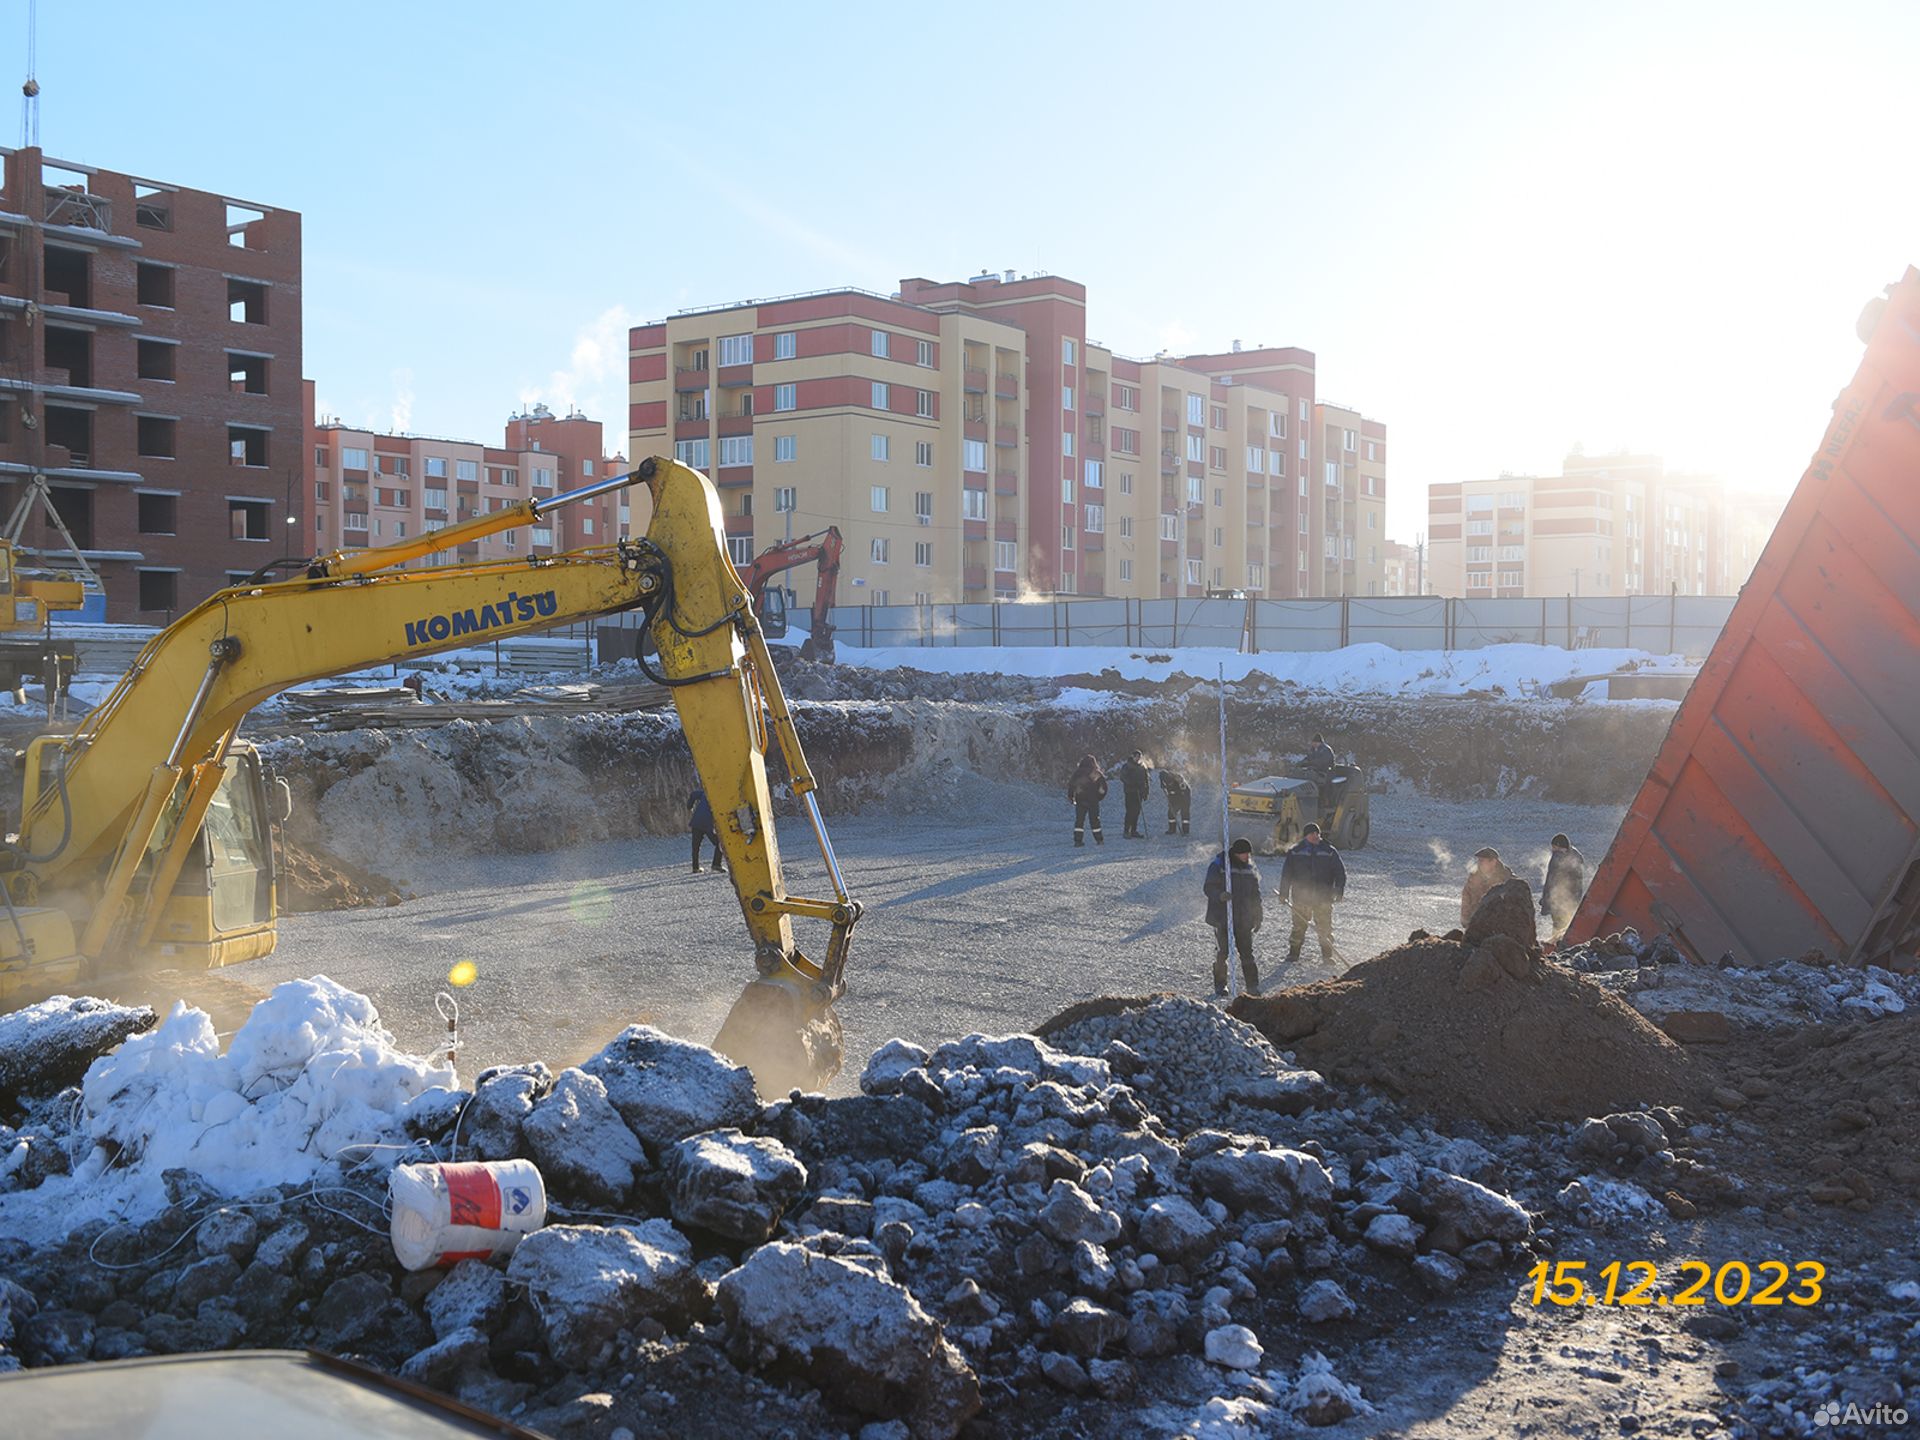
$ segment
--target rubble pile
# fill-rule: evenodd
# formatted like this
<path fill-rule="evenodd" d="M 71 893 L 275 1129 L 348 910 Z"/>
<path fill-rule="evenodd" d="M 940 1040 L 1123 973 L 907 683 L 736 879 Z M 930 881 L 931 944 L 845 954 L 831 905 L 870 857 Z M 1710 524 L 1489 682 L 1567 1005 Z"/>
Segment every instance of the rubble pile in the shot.
<path fill-rule="evenodd" d="M 279 849 L 277 874 L 284 883 L 279 892 L 280 905 L 286 913 L 306 913 L 345 909 L 398 905 L 411 897 L 390 879 L 309 845 L 283 836 Z"/>
<path fill-rule="evenodd" d="M 895 1040 L 871 1057 L 858 1095 L 758 1101 L 747 1073 L 707 1049 L 633 1026 L 577 1070 L 500 1066 L 459 1091 L 444 1072 L 390 1055 L 365 1000 L 320 979 L 281 986 L 219 1056 L 186 1009 L 120 1045 L 103 1029 L 80 1088 L 56 1091 L 35 1120 L 77 1173 L 117 1176 L 113 1211 L 76 1209 L 74 1177 L 58 1175 L 2 1196 L 0 1367 L 239 1346 L 319 1345 L 551 1430 L 664 1424 L 692 1393 L 728 1395 L 702 1424 L 823 1434 L 897 1421 L 902 1435 L 951 1436 L 983 1408 L 1009 1425 L 1071 1405 L 1087 1425 L 1129 1426 L 1124 1416 L 1238 1414 L 1324 1425 L 1370 1404 L 1340 1372 L 1343 1348 L 1429 1297 L 1473 1285 L 1533 1253 L 1535 1214 L 1511 1195 L 1494 1147 L 1411 1125 L 1378 1096 L 1349 1105 L 1215 1008 L 1169 997 L 1066 1027 L 1083 1056 L 1031 1036 L 969 1037 L 929 1051 Z M 465 1260 L 448 1272 L 401 1272 L 386 1238 L 382 1178 L 396 1163 L 531 1157 L 548 1183 L 551 1218 L 501 1266 Z M 1283 1106 L 1259 1091 L 1262 1064 L 1291 1088 Z M 1148 1066 L 1135 1043 L 1176 1047 L 1179 1061 Z M 1209 1093 L 1198 1077 L 1221 1065 L 1229 1083 Z M 1544 1208 L 1552 1188 L 1532 1185 L 1525 1200 Z M 233 1129 L 243 1144 L 223 1149 L 208 1138 Z"/>

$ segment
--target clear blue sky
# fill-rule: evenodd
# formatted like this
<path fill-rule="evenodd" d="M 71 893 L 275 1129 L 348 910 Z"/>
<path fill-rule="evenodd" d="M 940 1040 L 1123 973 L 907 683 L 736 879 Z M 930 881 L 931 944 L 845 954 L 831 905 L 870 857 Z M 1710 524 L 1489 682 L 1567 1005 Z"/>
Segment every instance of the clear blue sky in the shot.
<path fill-rule="evenodd" d="M 1568 446 L 1645 449 L 1767 489 L 1792 485 L 1859 355 L 1851 327 L 1860 305 L 1920 256 L 1920 195 L 1912 147 L 1920 5 L 1439 5 L 769 5 L 228 3 L 41 0 L 38 48 L 42 143 L 49 153 L 304 212 L 306 369 L 327 409 L 357 422 L 489 440 L 520 402 L 579 403 L 624 443 L 624 326 L 686 306 L 844 284 L 888 292 L 901 276 L 1049 269 L 1089 285 L 1090 335 L 1127 353 L 1285 342 L 1318 352 L 1320 393 L 1385 420 L 1392 436 L 1390 531 L 1406 539 L 1423 523 L 1426 483 L 1555 465 Z M 24 72 L 25 0 L 3 0 L 0 48 Z"/>

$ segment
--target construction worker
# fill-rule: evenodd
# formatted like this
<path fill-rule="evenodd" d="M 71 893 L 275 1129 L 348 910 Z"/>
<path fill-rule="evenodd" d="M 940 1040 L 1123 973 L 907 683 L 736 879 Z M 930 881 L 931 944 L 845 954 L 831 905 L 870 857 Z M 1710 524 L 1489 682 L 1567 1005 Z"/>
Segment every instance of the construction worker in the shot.
<path fill-rule="evenodd" d="M 1099 812 L 1099 804 L 1108 792 L 1108 782 L 1095 756 L 1087 753 L 1081 760 L 1067 783 L 1066 794 L 1075 807 L 1074 832 L 1074 846 L 1084 846 L 1084 830 L 1089 824 L 1096 844 L 1104 845 Z"/>
<path fill-rule="evenodd" d="M 1301 764 L 1304 768 L 1326 771 L 1332 770 L 1337 763 L 1337 758 L 1333 750 L 1320 733 L 1315 733 L 1312 738 L 1312 744 L 1302 759 Z"/>
<path fill-rule="evenodd" d="M 1137 749 L 1118 768 L 1118 774 L 1123 788 L 1124 814 L 1123 838 L 1147 838 L 1141 826 L 1142 810 L 1151 789 L 1151 769 L 1144 760 L 1142 751 Z"/>
<path fill-rule="evenodd" d="M 1461 896 L 1461 926 L 1466 926 L 1470 921 L 1473 913 L 1487 893 L 1499 885 L 1516 878 L 1513 872 L 1502 861 L 1497 850 L 1491 847 L 1484 847 L 1475 852 L 1474 863 L 1463 886 Z"/>
<path fill-rule="evenodd" d="M 1301 840 L 1287 852 L 1277 893 L 1288 903 L 1293 914 L 1287 961 L 1289 965 L 1298 961 L 1310 921 L 1315 929 L 1323 963 L 1333 962 L 1333 903 L 1343 900 L 1347 877 L 1343 861 L 1336 849 L 1322 838 L 1319 824 L 1307 823 Z"/>
<path fill-rule="evenodd" d="M 1214 989 L 1217 997 L 1227 993 L 1229 945 L 1228 861 L 1231 856 L 1231 939 L 1239 955 L 1245 993 L 1259 994 L 1258 972 L 1253 955 L 1253 934 L 1264 922 L 1260 877 L 1253 863 L 1251 842 L 1245 838 L 1233 841 L 1229 851 L 1215 855 L 1208 868 L 1202 888 L 1208 903 L 1206 919 L 1216 933 L 1216 952 L 1213 969 Z"/>
<path fill-rule="evenodd" d="M 1190 787 L 1182 775 L 1177 772 L 1162 768 L 1158 771 L 1161 787 L 1167 801 L 1167 835 L 1186 835 L 1190 833 L 1191 796 Z"/>
<path fill-rule="evenodd" d="M 701 872 L 700 854 L 703 839 L 711 842 L 712 850 L 711 870 L 724 873 L 725 866 L 712 808 L 703 788 L 696 786 L 688 796 L 689 827 L 691 836 L 691 870 L 696 874 Z"/>
<path fill-rule="evenodd" d="M 1571 844 L 1567 835 L 1561 833 L 1553 835 L 1550 845 L 1550 856 L 1542 884 L 1540 911 L 1550 919 L 1553 939 L 1557 942 L 1565 933 L 1575 914 L 1586 887 L 1587 878 L 1583 855 Z"/>

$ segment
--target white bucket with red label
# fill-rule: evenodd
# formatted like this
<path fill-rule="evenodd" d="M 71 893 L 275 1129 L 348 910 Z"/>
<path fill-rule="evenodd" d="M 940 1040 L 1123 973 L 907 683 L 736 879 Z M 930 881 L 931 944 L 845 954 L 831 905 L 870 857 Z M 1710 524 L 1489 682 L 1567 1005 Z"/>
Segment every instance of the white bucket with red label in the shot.
<path fill-rule="evenodd" d="M 505 1161 L 420 1164 L 396 1166 L 390 1181 L 392 1243 L 397 1259 L 409 1272 L 450 1265 L 464 1259 L 491 1259 L 512 1253 L 522 1236 L 545 1225 L 547 1199 L 539 1169 L 528 1160 Z"/>

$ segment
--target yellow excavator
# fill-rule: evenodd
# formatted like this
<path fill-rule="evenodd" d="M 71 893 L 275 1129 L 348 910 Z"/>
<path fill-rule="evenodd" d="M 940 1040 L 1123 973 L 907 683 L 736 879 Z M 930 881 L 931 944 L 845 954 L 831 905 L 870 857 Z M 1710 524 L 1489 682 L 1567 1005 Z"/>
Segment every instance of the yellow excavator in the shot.
<path fill-rule="evenodd" d="M 298 561 L 298 574 L 221 589 L 153 638 L 115 688 L 71 735 L 41 735 L 26 748 L 20 831 L 0 852 L 0 1007 L 140 970 L 226 967 L 273 951 L 277 916 L 271 828 L 284 802 L 238 730 L 247 714 L 269 696 L 306 681 L 638 608 L 655 643 L 648 674 L 669 688 L 714 814 L 759 971 L 725 1021 L 715 1047 L 752 1067 L 763 1094 L 819 1085 L 839 1070 L 842 1044 L 832 1002 L 840 993 L 859 904 L 850 898 L 817 802 L 816 787 L 748 594 L 727 555 L 720 500 L 704 475 L 668 459 L 650 458 L 629 474 L 455 523 L 412 540 Z M 548 556 L 406 566 L 549 515 L 571 504 L 639 483 L 650 489 L 654 510 L 645 538 Z M 771 736 L 810 823 L 834 894 L 827 900 L 789 895 L 783 881 L 766 761 Z M 810 960 L 794 943 L 793 920 L 825 921 L 829 933 L 822 959 Z"/>

